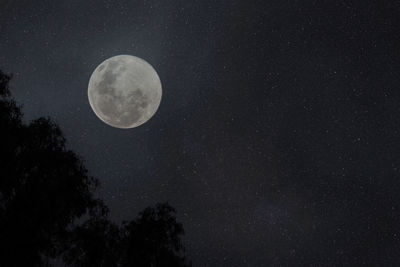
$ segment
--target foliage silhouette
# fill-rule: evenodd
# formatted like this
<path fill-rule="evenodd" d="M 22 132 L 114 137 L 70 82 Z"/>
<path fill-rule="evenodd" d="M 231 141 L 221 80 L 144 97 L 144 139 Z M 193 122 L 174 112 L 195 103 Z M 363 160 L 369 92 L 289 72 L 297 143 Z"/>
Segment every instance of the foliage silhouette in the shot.
<path fill-rule="evenodd" d="M 121 247 L 120 245 L 120 228 L 105 218 L 92 218 L 87 221 L 73 230 L 70 237 L 68 247 L 63 256 L 64 262 L 72 266 L 86 266 L 90 267 L 101 266 L 120 266 Z"/>
<path fill-rule="evenodd" d="M 9 86 L 11 77 L 0 71 L 0 243 L 0 266 L 39 266 L 50 265 L 50 259 L 62 259 L 67 264 L 73 266 L 190 266 L 184 255 L 184 250 L 179 237 L 183 234 L 182 225 L 176 222 L 174 209 L 167 204 L 160 204 L 155 208 L 148 208 L 141 213 L 138 218 L 119 227 L 108 219 L 108 210 L 101 200 L 94 198 L 93 192 L 99 185 L 98 181 L 89 175 L 80 158 L 73 152 L 65 148 L 66 141 L 59 127 L 48 118 L 39 118 L 26 125 L 22 121 L 22 113 L 20 108 L 11 97 Z M 77 223 L 78 219 L 83 223 Z"/>
<path fill-rule="evenodd" d="M 182 225 L 176 222 L 175 211 L 168 203 L 158 204 L 155 209 L 150 207 L 141 212 L 136 220 L 125 223 L 123 230 L 122 243 L 123 250 L 122 261 L 122 266 L 188 266 L 184 256 L 184 249 L 179 237 L 184 233 Z"/>
<path fill-rule="evenodd" d="M 72 241 L 73 247 L 68 249 L 64 257 L 65 262 L 74 266 L 165 266 L 191 266 L 184 256 L 184 249 L 179 237 L 184 233 L 182 225 L 176 222 L 175 211 L 167 202 L 162 204 L 157 204 L 155 208 L 149 207 L 140 213 L 137 219 L 129 222 L 125 222 L 120 228 L 106 219 L 101 219 L 97 218 L 89 220 L 74 230 Z"/>

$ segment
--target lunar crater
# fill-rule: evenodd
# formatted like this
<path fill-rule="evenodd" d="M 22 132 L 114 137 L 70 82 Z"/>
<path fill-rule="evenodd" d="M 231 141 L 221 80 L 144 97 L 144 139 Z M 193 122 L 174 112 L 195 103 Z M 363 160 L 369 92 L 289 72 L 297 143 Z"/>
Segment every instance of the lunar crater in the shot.
<path fill-rule="evenodd" d="M 158 76 L 154 69 L 145 61 L 136 57 L 123 55 L 114 57 L 105 61 L 98 66 L 93 73 L 89 82 L 88 94 L 90 104 L 96 115 L 103 121 L 112 126 L 120 128 L 130 128 L 139 126 L 149 120 L 156 112 L 160 103 L 162 93 L 161 84 Z"/>

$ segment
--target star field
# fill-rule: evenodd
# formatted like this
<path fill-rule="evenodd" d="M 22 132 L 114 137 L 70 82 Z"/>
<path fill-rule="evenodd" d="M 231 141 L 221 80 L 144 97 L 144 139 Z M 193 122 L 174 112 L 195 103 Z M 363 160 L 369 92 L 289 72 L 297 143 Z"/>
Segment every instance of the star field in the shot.
<path fill-rule="evenodd" d="M 194 266 L 362 266 L 394 266 L 399 264 L 400 152 L 400 74 L 399 1 L 229 1 L 49 1 L 5 0 L 0 11 L 0 70 L 14 74 L 12 92 L 29 120 L 42 115 L 54 118 L 66 135 L 68 146 L 82 156 L 91 174 L 101 180 L 102 186 L 98 193 L 110 208 L 112 218 L 118 222 L 132 218 L 142 209 L 157 202 L 167 201 L 176 208 L 185 229 L 185 246 Z M 132 130 L 121 130 L 110 127 L 99 120 L 90 108 L 87 97 L 87 85 L 94 68 L 105 59 L 120 54 L 130 54 L 145 59 L 157 70 L 163 86 L 163 97 L 156 115 L 145 124 Z"/>

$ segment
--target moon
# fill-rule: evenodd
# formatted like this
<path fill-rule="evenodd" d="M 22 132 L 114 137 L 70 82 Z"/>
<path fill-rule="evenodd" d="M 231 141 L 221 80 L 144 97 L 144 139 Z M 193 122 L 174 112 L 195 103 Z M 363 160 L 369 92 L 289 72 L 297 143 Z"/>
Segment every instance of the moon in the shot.
<path fill-rule="evenodd" d="M 90 105 L 97 117 L 104 122 L 109 125 L 117 128 L 126 129 L 137 127 L 148 121 L 156 112 L 161 102 L 162 92 L 161 82 L 157 73 L 151 65 L 141 58 L 129 55 L 119 55 L 110 58 L 104 61 L 95 69 L 90 78 L 88 88 L 88 96 Z"/>

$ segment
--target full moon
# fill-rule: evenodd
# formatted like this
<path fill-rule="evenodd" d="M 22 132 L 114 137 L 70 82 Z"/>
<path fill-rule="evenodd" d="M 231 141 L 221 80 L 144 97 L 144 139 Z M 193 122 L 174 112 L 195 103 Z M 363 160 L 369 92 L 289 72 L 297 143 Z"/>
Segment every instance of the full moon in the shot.
<path fill-rule="evenodd" d="M 156 112 L 160 104 L 162 93 L 161 83 L 159 77 L 153 67 L 144 60 L 134 56 L 126 55 L 118 55 L 110 58 L 104 61 L 95 69 L 90 78 L 88 89 L 88 96 L 90 105 L 95 113 L 102 121 L 111 126 L 124 129 L 134 128 L 143 124 L 149 120 Z"/>

